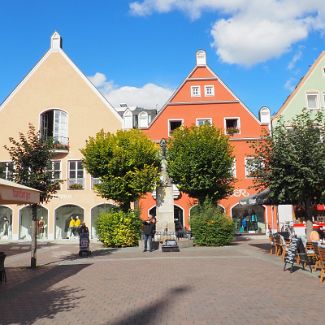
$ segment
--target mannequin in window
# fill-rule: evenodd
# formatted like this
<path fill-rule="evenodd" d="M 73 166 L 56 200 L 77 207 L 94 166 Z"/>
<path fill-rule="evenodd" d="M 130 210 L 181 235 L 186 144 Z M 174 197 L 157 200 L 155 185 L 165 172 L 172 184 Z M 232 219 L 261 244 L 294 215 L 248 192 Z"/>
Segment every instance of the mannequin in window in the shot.
<path fill-rule="evenodd" d="M 76 216 L 75 223 L 75 235 L 78 235 L 79 234 L 79 230 L 81 223 L 81 219 L 80 221 L 79 216 Z"/>
<path fill-rule="evenodd" d="M 71 216 L 69 223 L 69 237 L 71 240 L 72 236 L 73 234 L 74 236 L 75 228 L 75 219 Z"/>
<path fill-rule="evenodd" d="M 45 234 L 45 230 L 47 225 L 46 226 L 45 221 L 43 217 L 42 216 L 38 222 L 38 233 L 40 238 L 44 238 Z"/>
<path fill-rule="evenodd" d="M 5 216 L 3 219 L 3 223 L 2 230 L 0 234 L 0 238 L 5 237 L 3 236 L 8 236 L 9 226 L 9 221 Z"/>

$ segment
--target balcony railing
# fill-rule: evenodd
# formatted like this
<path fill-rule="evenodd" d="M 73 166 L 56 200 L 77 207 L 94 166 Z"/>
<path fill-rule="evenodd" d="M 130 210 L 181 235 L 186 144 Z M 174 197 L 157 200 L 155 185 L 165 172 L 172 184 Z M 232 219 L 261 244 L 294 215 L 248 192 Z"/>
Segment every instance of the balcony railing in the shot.
<path fill-rule="evenodd" d="M 53 142 L 54 150 L 55 152 L 68 153 L 69 151 L 69 139 L 68 137 L 56 136 L 58 137 L 53 137 Z"/>

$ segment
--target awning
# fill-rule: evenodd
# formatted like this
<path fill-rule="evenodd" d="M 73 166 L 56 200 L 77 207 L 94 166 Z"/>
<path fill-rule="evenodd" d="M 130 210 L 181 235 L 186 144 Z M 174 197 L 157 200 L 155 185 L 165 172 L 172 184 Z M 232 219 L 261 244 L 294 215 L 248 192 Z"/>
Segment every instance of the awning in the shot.
<path fill-rule="evenodd" d="M 240 204 L 243 205 L 259 205 L 268 204 L 268 198 L 270 191 L 268 188 L 267 189 L 244 198 L 239 201 Z"/>
<path fill-rule="evenodd" d="M 29 187 L 5 180 L 0 178 L 0 204 L 36 204 L 40 203 L 40 191 Z"/>
<path fill-rule="evenodd" d="M 319 211 L 325 211 L 325 204 L 317 204 L 316 206 L 316 210 Z"/>

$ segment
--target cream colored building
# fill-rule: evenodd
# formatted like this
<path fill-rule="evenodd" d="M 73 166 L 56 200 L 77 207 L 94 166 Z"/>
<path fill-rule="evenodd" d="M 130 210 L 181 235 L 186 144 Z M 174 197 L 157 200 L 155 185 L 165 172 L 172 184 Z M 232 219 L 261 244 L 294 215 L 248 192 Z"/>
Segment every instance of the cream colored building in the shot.
<path fill-rule="evenodd" d="M 43 218 L 46 224 L 45 231 L 41 236 L 46 239 L 61 239 L 69 237 L 68 230 L 70 217 L 77 217 L 85 221 L 91 232 L 92 237 L 96 237 L 94 226 L 96 218 L 101 210 L 109 208 L 113 203 L 99 197 L 92 189 L 95 181 L 82 166 L 80 149 L 84 146 L 89 136 L 93 136 L 101 129 L 112 132 L 122 128 L 122 118 L 62 50 L 62 40 L 59 34 L 55 32 L 51 38 L 50 49 L 1 105 L 0 110 L 0 163 L 5 169 L 0 177 L 9 179 L 12 166 L 8 152 L 2 147 L 6 144 L 10 146 L 9 137 L 18 138 L 19 131 L 26 134 L 29 123 L 33 124 L 41 133 L 45 137 L 53 137 L 56 147 L 55 156 L 52 162 L 53 177 L 65 180 L 55 198 L 41 208 L 38 212 L 38 219 Z M 30 239 L 31 219 L 31 211 L 30 206 L 0 205 L 0 239 Z M 9 228 L 5 234 L 2 230 L 9 220 Z"/>

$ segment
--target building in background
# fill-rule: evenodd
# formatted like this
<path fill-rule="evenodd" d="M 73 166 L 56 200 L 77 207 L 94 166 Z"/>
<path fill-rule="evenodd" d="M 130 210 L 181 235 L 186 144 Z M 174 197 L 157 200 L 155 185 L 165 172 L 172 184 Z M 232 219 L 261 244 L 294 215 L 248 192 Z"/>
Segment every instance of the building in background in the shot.
<path fill-rule="evenodd" d="M 299 82 L 293 91 L 288 97 L 278 111 L 272 118 L 272 127 L 275 127 L 281 118 L 290 128 L 290 121 L 297 115 L 301 113 L 305 108 L 311 115 L 321 111 L 325 114 L 325 51 L 323 51 L 311 66 L 303 78 Z M 278 205 L 278 220 L 280 226 L 294 220 L 296 216 L 296 213 L 292 205 Z M 325 218 L 325 205 L 320 204 L 315 207 L 315 214 Z"/>
<path fill-rule="evenodd" d="M 258 232 L 265 232 L 267 225 L 272 223 L 271 211 L 267 207 L 256 205 L 240 205 L 239 200 L 256 192 L 252 188 L 253 182 L 247 162 L 252 158 L 252 150 L 248 142 L 260 139 L 263 129 L 270 130 L 270 110 L 266 107 L 262 107 L 259 114 L 261 119 L 260 122 L 240 100 L 206 64 L 206 52 L 201 50 L 196 53 L 196 64 L 194 68 L 160 111 L 148 128 L 143 131 L 153 140 L 158 143 L 163 138 L 171 136 L 174 130 L 181 126 L 199 125 L 208 123 L 216 126 L 229 136 L 230 143 L 234 149 L 233 153 L 235 157 L 233 167 L 233 173 L 236 179 L 234 194 L 219 202 L 220 207 L 235 220 L 239 231 L 241 218 L 246 214 L 252 214 L 253 209 L 258 216 Z M 177 184 L 174 184 L 174 212 L 175 222 L 180 223 L 182 227 L 189 228 L 189 220 L 192 208 L 196 205 L 196 201 L 192 199 L 187 195 L 177 190 Z M 148 193 L 144 199 L 140 200 L 140 205 L 143 219 L 150 213 L 155 213 L 155 193 Z"/>
<path fill-rule="evenodd" d="M 69 220 L 74 217 L 85 221 L 94 237 L 94 224 L 99 212 L 110 208 L 115 203 L 101 198 L 92 189 L 97 180 L 92 178 L 85 170 L 82 165 L 80 149 L 84 147 L 89 136 L 94 136 L 101 129 L 107 132 L 114 132 L 122 127 L 122 118 L 62 50 L 62 39 L 58 33 L 54 33 L 51 39 L 51 45 L 49 50 L 1 105 L 0 110 L 0 163 L 3 168 L 1 177 L 10 180 L 12 175 L 12 165 L 9 154 L 2 146 L 10 144 L 9 137 L 18 138 L 19 131 L 26 134 L 30 122 L 41 132 L 41 137 L 52 137 L 55 144 L 55 156 L 52 161 L 51 167 L 53 178 L 64 180 L 56 196 L 48 204 L 44 204 L 38 211 L 38 219 L 45 221 L 45 231 L 42 238 L 53 239 L 67 238 L 68 234 Z M 30 239 L 31 222 L 32 222 L 30 206 L 0 205 L 0 224 L 4 218 L 9 219 L 9 230 L 8 239 Z"/>

